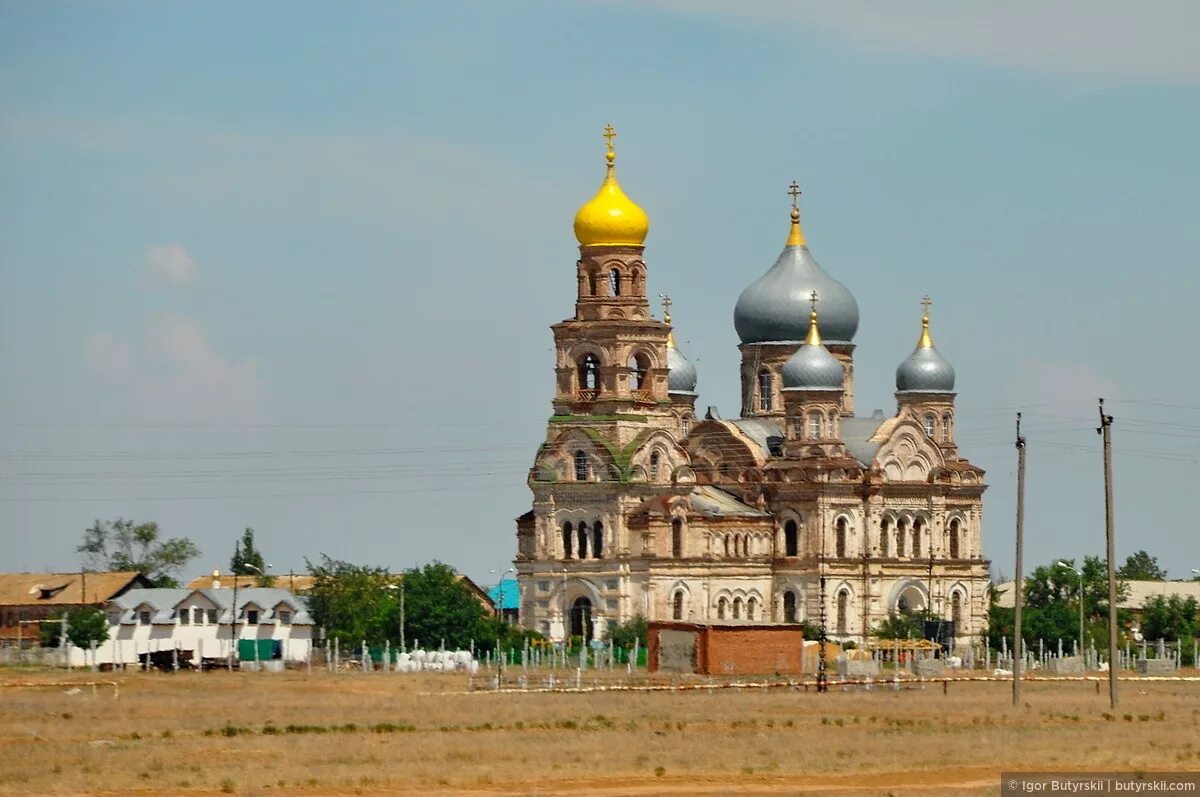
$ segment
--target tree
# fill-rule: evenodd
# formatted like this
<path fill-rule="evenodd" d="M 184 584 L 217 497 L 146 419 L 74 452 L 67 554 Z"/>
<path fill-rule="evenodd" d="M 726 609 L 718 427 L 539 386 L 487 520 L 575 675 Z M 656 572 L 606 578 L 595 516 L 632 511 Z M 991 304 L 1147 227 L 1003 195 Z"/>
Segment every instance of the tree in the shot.
<path fill-rule="evenodd" d="M 200 554 L 198 547 L 185 537 L 160 540 L 160 527 L 154 522 L 135 524 L 133 520 L 120 519 L 110 522 L 95 521 L 92 526 L 85 530 L 83 543 L 76 550 L 85 555 L 86 564 L 91 570 L 134 571 L 142 573 L 157 587 L 179 587 L 175 574 Z"/>
<path fill-rule="evenodd" d="M 1143 607 L 1141 633 L 1146 640 L 1155 640 L 1162 639 L 1169 642 L 1190 641 L 1200 634 L 1200 605 L 1194 597 L 1183 598 L 1178 595 L 1165 596 L 1157 595 L 1150 598 Z"/>
<path fill-rule="evenodd" d="M 83 606 L 70 609 L 66 614 L 67 628 L 66 635 L 71 644 L 81 648 L 88 649 L 94 641 L 98 646 L 109 638 L 109 625 L 107 617 L 101 609 L 93 606 Z"/>
<path fill-rule="evenodd" d="M 398 609 L 398 601 L 395 590 L 390 589 L 398 579 L 385 568 L 355 565 L 322 555 L 320 564 L 306 563 L 314 581 L 307 600 L 315 625 L 325 629 L 326 639 L 339 639 L 339 645 L 352 649 L 363 641 L 377 645 L 398 635 L 398 627 L 390 624 Z"/>
<path fill-rule="evenodd" d="M 1140 550 L 1127 558 L 1124 564 L 1118 570 L 1119 578 L 1127 580 L 1141 580 L 1162 581 L 1167 579 L 1167 571 L 1159 566 L 1157 558 L 1151 556 L 1144 550 Z"/>
<path fill-rule="evenodd" d="M 240 541 L 235 544 L 235 550 L 230 562 L 230 572 L 237 576 L 255 576 L 259 587 L 268 587 L 274 584 L 274 577 L 268 574 L 264 557 L 256 547 L 254 540 L 255 533 L 253 528 L 246 528 Z"/>
<path fill-rule="evenodd" d="M 403 576 L 406 616 L 406 638 L 410 645 L 416 639 L 429 648 L 443 644 L 449 647 L 465 648 L 474 640 L 477 648 L 489 649 L 496 644 L 495 629 L 487 623 L 490 614 L 466 585 L 461 582 L 451 567 L 438 561 L 417 569 L 409 569 Z M 392 615 L 392 627 L 398 628 L 399 613 L 397 608 Z"/>
<path fill-rule="evenodd" d="M 876 626 L 875 636 L 881 640 L 902 639 L 924 639 L 924 621 L 929 620 L 937 620 L 935 616 L 923 610 L 904 610 L 891 615 Z"/>
<path fill-rule="evenodd" d="M 1061 639 L 1066 643 L 1078 638 L 1081 590 L 1080 576 L 1076 573 L 1074 559 L 1062 559 L 1051 564 L 1037 567 L 1025 581 L 1022 635 L 1027 647 L 1041 639 L 1049 644 Z M 1108 593 L 1106 560 L 1089 555 L 1081 565 L 1085 644 L 1103 648 L 1107 641 Z M 1000 649 L 1002 638 L 1006 638 L 1011 648 L 1015 623 L 1015 613 L 1013 607 L 1001 607 L 994 590 L 988 612 L 987 642 L 994 649 Z M 1127 610 L 1118 610 L 1118 627 L 1125 627 L 1132 617 Z M 1118 601 L 1128 595 L 1128 585 L 1118 580 L 1117 589 Z M 1057 565 L 1058 561 L 1064 562 L 1068 567 Z"/>
<path fill-rule="evenodd" d="M 610 633 L 610 638 L 616 647 L 627 649 L 632 649 L 636 640 L 641 648 L 647 648 L 648 630 L 648 622 L 643 615 L 637 615 L 614 627 Z"/>

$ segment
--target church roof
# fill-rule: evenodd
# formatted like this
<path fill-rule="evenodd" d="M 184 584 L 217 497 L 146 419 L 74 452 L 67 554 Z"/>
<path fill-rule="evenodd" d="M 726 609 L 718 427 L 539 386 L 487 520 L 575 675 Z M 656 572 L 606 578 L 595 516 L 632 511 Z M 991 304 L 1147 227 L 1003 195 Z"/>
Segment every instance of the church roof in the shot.
<path fill-rule="evenodd" d="M 784 433 L 782 428 L 777 421 L 771 419 L 753 418 L 742 418 L 728 421 L 757 445 L 763 458 L 769 458 L 771 454 L 768 444 L 768 438 L 775 437 L 783 437 Z"/>
<path fill-rule="evenodd" d="M 881 446 L 898 422 L 897 418 L 885 419 L 873 416 L 864 418 L 856 417 L 841 418 L 840 424 L 842 440 L 847 451 L 861 464 L 869 468 Z"/>
<path fill-rule="evenodd" d="M 747 505 L 728 493 L 709 485 L 702 485 L 694 488 L 690 496 L 691 505 L 694 511 L 702 515 L 714 517 L 770 517 L 770 513 Z"/>

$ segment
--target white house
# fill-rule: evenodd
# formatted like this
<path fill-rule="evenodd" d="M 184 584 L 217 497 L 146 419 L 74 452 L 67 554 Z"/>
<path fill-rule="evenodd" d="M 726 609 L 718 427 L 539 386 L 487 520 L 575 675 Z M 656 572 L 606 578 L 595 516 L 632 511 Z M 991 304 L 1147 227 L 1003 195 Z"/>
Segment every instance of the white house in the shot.
<path fill-rule="evenodd" d="M 179 589 L 130 589 L 106 604 L 110 627 L 109 639 L 97 647 L 94 657 L 90 651 L 74 648 L 71 653 L 71 664 L 81 666 L 93 663 L 138 664 L 140 655 L 178 650 L 191 652 L 191 661 L 197 664 L 203 659 L 228 658 L 234 639 L 233 588 Z M 260 640 L 257 650 L 260 658 L 303 663 L 310 654 L 315 629 L 304 599 L 287 590 L 274 588 L 241 588 L 237 590 L 236 640 Z M 263 644 L 261 640 L 271 640 L 273 644 Z"/>

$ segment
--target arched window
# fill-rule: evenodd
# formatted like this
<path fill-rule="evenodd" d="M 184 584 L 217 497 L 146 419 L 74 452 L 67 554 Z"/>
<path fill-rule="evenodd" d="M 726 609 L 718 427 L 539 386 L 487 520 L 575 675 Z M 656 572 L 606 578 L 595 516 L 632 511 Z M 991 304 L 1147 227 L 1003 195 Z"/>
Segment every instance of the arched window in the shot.
<path fill-rule="evenodd" d="M 923 422 L 923 427 L 926 434 L 930 439 L 934 439 L 935 431 L 936 416 L 931 413 L 924 415 Z"/>
<path fill-rule="evenodd" d="M 949 556 L 953 559 L 958 559 L 960 555 L 960 525 L 958 519 L 951 520 L 949 538 Z"/>
<path fill-rule="evenodd" d="M 880 555 L 887 558 L 889 555 L 891 528 L 891 522 L 890 518 L 884 518 L 881 523 L 881 528 L 879 540 L 880 542 Z"/>
<path fill-rule="evenodd" d="M 659 476 L 660 453 L 657 450 L 651 453 L 649 460 L 649 476 L 651 481 L 657 481 Z"/>
<path fill-rule="evenodd" d="M 648 376 L 650 364 L 646 355 L 640 353 L 630 358 L 629 362 L 629 366 L 631 374 L 631 389 L 636 390 L 642 390 L 649 387 L 648 380 Z"/>
<path fill-rule="evenodd" d="M 846 551 L 847 535 L 847 523 L 846 518 L 842 517 L 837 520 L 835 534 L 835 556 L 839 558 L 843 558 L 847 555 Z"/>
<path fill-rule="evenodd" d="M 784 532 L 784 548 L 785 556 L 790 557 L 794 557 L 798 555 L 798 531 L 796 522 L 790 519 L 785 523 Z"/>
<path fill-rule="evenodd" d="M 580 389 L 585 390 L 599 390 L 599 369 L 600 365 L 599 360 L 594 354 L 588 353 L 579 361 L 578 368 L 578 376 Z"/>
<path fill-rule="evenodd" d="M 620 272 L 616 267 L 610 270 L 608 277 L 609 281 L 609 295 L 616 297 L 621 295 L 620 286 Z"/>
<path fill-rule="evenodd" d="M 724 554 L 727 558 L 731 556 L 731 539 L 732 539 L 730 535 L 724 535 Z"/>
<path fill-rule="evenodd" d="M 843 635 L 847 633 L 848 606 L 849 592 L 844 589 L 839 592 L 837 599 L 836 614 L 836 623 L 837 633 Z"/>
<path fill-rule="evenodd" d="M 564 558 L 569 560 L 573 555 L 573 523 L 567 522 L 563 525 L 562 535 Z"/>
<path fill-rule="evenodd" d="M 579 637 L 586 642 L 591 640 L 593 634 L 591 601 L 585 597 L 579 597 L 573 602 L 570 613 L 570 636 Z"/>
<path fill-rule="evenodd" d="M 896 548 L 897 556 L 902 557 L 906 555 L 908 539 L 907 540 L 908 524 L 907 519 L 902 518 L 897 521 L 896 544 Z"/>
<path fill-rule="evenodd" d="M 683 558 L 683 521 L 679 518 L 675 518 L 672 522 L 672 535 L 671 539 L 672 551 L 673 558 Z"/>
<path fill-rule="evenodd" d="M 589 273 L 588 275 L 589 295 L 593 297 L 598 295 L 597 277 L 595 273 Z"/>
<path fill-rule="evenodd" d="M 783 621 L 789 623 L 793 623 L 797 621 L 797 602 L 795 592 L 788 590 L 783 595 Z"/>
<path fill-rule="evenodd" d="M 952 438 L 952 415 L 948 413 L 942 416 L 941 440 L 945 443 L 951 442 Z"/>
<path fill-rule="evenodd" d="M 673 596 L 672 615 L 674 620 L 683 620 L 684 594 L 682 590 L 676 590 Z"/>
<path fill-rule="evenodd" d="M 750 597 L 747 602 L 747 619 L 753 621 L 757 618 L 758 612 L 758 600 L 754 597 Z"/>
<path fill-rule="evenodd" d="M 740 555 L 744 557 L 748 556 L 748 537 L 743 534 L 740 538 Z"/>
<path fill-rule="evenodd" d="M 584 559 L 588 558 L 588 529 L 586 523 L 581 522 L 578 526 L 577 532 L 578 550 L 578 555 L 579 559 Z"/>
<path fill-rule="evenodd" d="M 593 540 L 592 550 L 594 558 L 599 559 L 603 558 L 603 527 L 602 522 L 596 521 L 593 526 L 593 532 L 592 536 Z"/>
<path fill-rule="evenodd" d="M 743 603 L 742 598 L 738 597 L 734 599 L 732 606 L 732 619 L 737 620 L 741 619 L 743 611 Z"/>
<path fill-rule="evenodd" d="M 764 369 L 759 372 L 758 377 L 759 407 L 760 411 L 771 411 L 773 404 L 773 396 L 771 375 L 769 370 Z"/>
<path fill-rule="evenodd" d="M 690 427 L 692 420 L 691 416 L 685 415 L 681 421 L 681 426 L 682 432 L 686 437 L 690 432 Z"/>
<path fill-rule="evenodd" d="M 962 597 L 960 592 L 956 591 L 952 594 L 951 605 L 951 618 L 954 624 L 954 633 L 956 636 L 961 635 L 962 607 Z"/>
<path fill-rule="evenodd" d="M 574 455 L 574 469 L 576 481 L 587 481 L 589 476 L 589 466 L 587 454 L 584 450 L 577 450 Z"/>
<path fill-rule="evenodd" d="M 807 438 L 815 440 L 822 439 L 823 416 L 822 413 L 813 411 L 808 414 Z"/>
<path fill-rule="evenodd" d="M 911 537 L 912 547 L 911 555 L 914 559 L 920 556 L 922 541 L 921 543 L 922 532 L 924 528 L 924 520 L 918 517 L 914 522 L 912 530 L 912 539 Z"/>
<path fill-rule="evenodd" d="M 726 619 L 728 608 L 728 602 L 726 598 L 722 597 L 718 599 L 717 606 L 717 618 L 722 620 Z"/>

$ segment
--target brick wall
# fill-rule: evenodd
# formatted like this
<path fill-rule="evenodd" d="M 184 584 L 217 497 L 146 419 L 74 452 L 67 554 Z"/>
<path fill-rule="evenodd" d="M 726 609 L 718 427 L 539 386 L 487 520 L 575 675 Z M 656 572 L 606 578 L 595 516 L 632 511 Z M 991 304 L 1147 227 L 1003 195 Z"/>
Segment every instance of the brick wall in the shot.
<path fill-rule="evenodd" d="M 733 625 L 699 624 L 679 622 L 651 622 L 649 630 L 648 668 L 653 672 L 659 670 L 659 630 L 694 632 L 696 641 L 695 672 L 700 674 L 719 675 L 798 675 L 802 673 L 803 629 L 798 625 L 777 625 L 747 624 Z"/>

